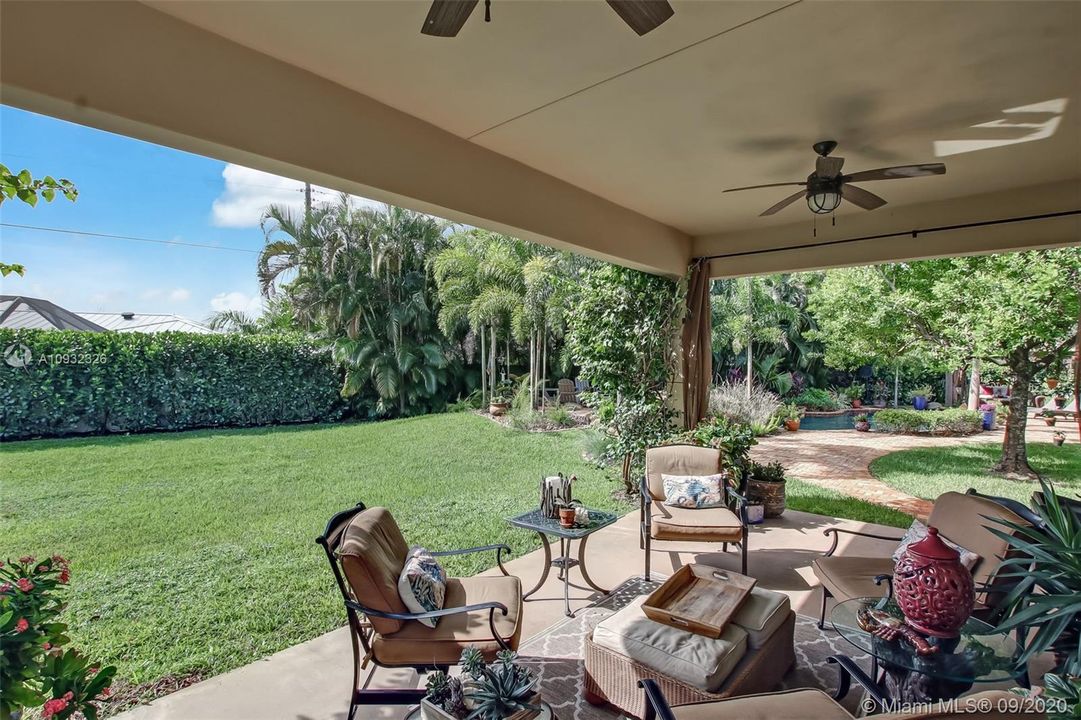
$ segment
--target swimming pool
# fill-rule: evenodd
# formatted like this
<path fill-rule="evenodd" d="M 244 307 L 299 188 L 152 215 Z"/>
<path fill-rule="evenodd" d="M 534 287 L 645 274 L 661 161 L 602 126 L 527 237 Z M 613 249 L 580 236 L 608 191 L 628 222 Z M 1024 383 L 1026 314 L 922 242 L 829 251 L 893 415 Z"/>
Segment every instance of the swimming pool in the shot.
<path fill-rule="evenodd" d="M 847 413 L 829 416 L 806 416 L 801 419 L 800 430 L 850 430 L 854 428 L 854 416 L 860 413 Z M 869 416 L 873 427 L 873 413 L 868 413 Z"/>

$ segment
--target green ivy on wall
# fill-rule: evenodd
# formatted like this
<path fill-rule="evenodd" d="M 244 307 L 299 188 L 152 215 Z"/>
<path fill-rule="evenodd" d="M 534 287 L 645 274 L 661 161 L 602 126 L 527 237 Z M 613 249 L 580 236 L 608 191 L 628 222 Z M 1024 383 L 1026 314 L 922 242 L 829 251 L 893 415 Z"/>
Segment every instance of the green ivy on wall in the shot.
<path fill-rule="evenodd" d="M 4 351 L 0 372 L 0 438 L 12 439 L 80 434 L 114 433 L 337 420 L 350 413 L 351 405 L 340 397 L 341 374 L 328 353 L 311 340 L 293 335 L 266 335 L 165 333 L 155 334 L 29 330 L 0 330 L 0 350 Z"/>

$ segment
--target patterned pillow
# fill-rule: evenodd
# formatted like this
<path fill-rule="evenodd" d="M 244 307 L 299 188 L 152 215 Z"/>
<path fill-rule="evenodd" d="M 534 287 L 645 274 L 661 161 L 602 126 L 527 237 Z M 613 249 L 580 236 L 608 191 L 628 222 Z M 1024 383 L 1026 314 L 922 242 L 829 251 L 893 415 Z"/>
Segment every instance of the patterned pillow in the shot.
<path fill-rule="evenodd" d="M 398 582 L 399 595 L 410 612 L 425 612 L 442 609 L 445 601 L 446 575 L 444 570 L 433 555 L 424 547 L 411 547 Z M 423 624 L 434 629 L 439 618 L 418 619 Z"/>
<path fill-rule="evenodd" d="M 697 509 L 723 506 L 723 476 L 719 474 L 704 476 L 683 476 L 662 474 L 662 479 L 665 495 L 664 504 L 675 507 Z"/>
<path fill-rule="evenodd" d="M 915 519 L 895 550 L 892 557 L 895 564 L 899 561 L 908 546 L 925 538 L 928 532 L 927 526 L 919 520 Z M 970 571 L 981 558 L 978 554 L 967 549 L 950 540 L 940 533 L 939 537 L 947 545 L 960 553 L 960 561 L 963 566 Z"/>

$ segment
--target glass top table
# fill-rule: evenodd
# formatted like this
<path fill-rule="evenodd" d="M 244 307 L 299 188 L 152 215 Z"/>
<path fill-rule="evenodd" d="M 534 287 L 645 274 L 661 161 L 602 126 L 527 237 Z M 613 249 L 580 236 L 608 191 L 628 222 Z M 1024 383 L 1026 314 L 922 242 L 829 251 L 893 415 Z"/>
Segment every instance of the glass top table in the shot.
<path fill-rule="evenodd" d="M 589 523 L 577 524 L 570 528 L 564 528 L 557 518 L 548 518 L 538 508 L 507 518 L 507 522 L 513 526 L 535 532 L 541 540 L 545 555 L 542 574 L 536 585 L 522 596 L 525 602 L 543 586 L 549 575 L 551 567 L 557 567 L 559 571 L 558 579 L 562 580 L 565 613 L 569 618 L 575 615 L 570 609 L 569 588 L 573 585 L 577 588 L 587 590 L 591 589 L 606 595 L 609 591 L 599 586 L 590 578 L 585 565 L 585 550 L 588 537 L 593 533 L 616 522 L 618 516 L 611 512 L 589 508 Z M 589 588 L 584 588 L 570 582 L 569 570 L 576 565 Z M 559 556 L 554 558 L 548 536 L 559 537 L 560 547 Z M 579 544 L 576 558 L 570 556 L 571 543 L 576 540 Z"/>
<path fill-rule="evenodd" d="M 1006 633 L 995 632 L 993 626 L 971 617 L 962 628 L 959 638 L 949 639 L 927 638 L 929 644 L 939 646 L 938 653 L 921 657 L 902 637 L 891 642 L 881 639 L 860 628 L 857 617 L 858 611 L 866 607 L 878 608 L 903 621 L 901 610 L 893 601 L 880 598 L 855 598 L 836 604 L 830 616 L 835 630 L 850 643 L 877 660 L 885 671 L 886 689 L 893 698 L 916 701 L 953 699 L 969 689 L 973 684 L 1014 680 L 1022 671 L 1017 662 L 1019 648 L 1013 637 Z"/>

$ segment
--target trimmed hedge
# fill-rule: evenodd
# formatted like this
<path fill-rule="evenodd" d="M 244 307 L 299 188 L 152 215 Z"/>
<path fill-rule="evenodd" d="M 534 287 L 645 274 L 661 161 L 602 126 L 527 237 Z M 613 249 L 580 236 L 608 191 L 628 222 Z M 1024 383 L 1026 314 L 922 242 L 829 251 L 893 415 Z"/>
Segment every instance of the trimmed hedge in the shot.
<path fill-rule="evenodd" d="M 873 420 L 876 430 L 889 433 L 945 435 L 968 435 L 982 432 L 982 413 L 961 408 L 939 410 L 885 409 L 874 413 Z"/>
<path fill-rule="evenodd" d="M 0 437 L 5 439 L 130 432 L 339 420 L 350 408 L 340 395 L 342 376 L 328 354 L 308 338 L 289 335 L 265 335 L 166 333 L 155 334 L 29 330 L 0 330 L 0 346 L 7 362 L 0 364 Z M 16 345 L 15 363 L 22 357 L 20 344 L 29 349 L 32 359 L 23 367 L 13 367 L 7 350 Z"/>

